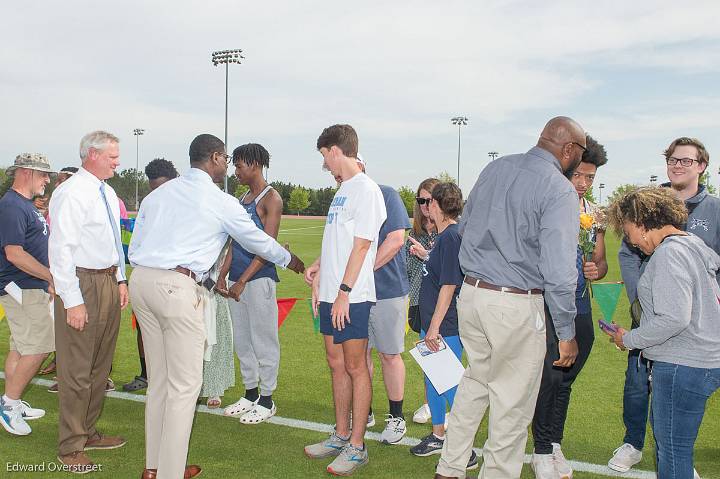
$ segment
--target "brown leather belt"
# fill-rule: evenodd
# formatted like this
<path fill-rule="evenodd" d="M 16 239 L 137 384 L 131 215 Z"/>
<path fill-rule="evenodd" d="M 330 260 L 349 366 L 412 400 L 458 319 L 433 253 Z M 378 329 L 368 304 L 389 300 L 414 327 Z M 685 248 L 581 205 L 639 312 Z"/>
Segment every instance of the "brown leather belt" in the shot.
<path fill-rule="evenodd" d="M 107 268 L 101 269 L 95 269 L 79 267 L 75 267 L 77 272 L 92 274 L 102 274 L 115 275 L 117 271 L 117 266 L 112 266 Z"/>
<path fill-rule="evenodd" d="M 195 273 L 188 269 L 184 267 L 180 266 L 176 266 L 175 268 L 172 268 L 172 271 L 178 272 L 191 278 L 192 280 L 197 282 Z"/>
<path fill-rule="evenodd" d="M 529 294 L 536 295 L 543 294 L 543 290 L 539 289 L 524 290 L 512 287 L 503 287 L 494 285 L 473 277 L 466 275 L 464 278 L 464 282 L 477 288 L 487 289 L 496 291 L 513 293 L 516 294 Z"/>

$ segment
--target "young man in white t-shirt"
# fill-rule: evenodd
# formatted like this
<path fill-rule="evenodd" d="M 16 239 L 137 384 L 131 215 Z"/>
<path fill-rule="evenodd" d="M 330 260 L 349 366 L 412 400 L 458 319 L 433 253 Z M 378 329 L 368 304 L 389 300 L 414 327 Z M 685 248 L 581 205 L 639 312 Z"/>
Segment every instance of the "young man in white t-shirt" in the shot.
<path fill-rule="evenodd" d="M 327 440 L 305 447 L 305 454 L 312 458 L 337 457 L 328 467 L 328 472 L 338 475 L 347 475 L 368 462 L 367 450 L 363 441 L 371 400 L 371 382 L 365 358 L 368 341 L 368 324 L 371 305 L 375 302 L 374 266 L 379 229 L 387 217 L 381 188 L 361 171 L 356 159 L 358 148 L 357 134 L 350 125 L 334 125 L 324 130 L 317 141 L 317 147 L 324 159 L 323 166 L 335 176 L 342 178 L 342 183 L 334 197 L 329 210 L 323 236 L 321 255 L 307 271 L 304 279 L 313 289 L 313 309 L 320 314 L 320 330 L 323 335 L 327 358 L 331 371 L 336 420 L 336 430 Z M 351 410 L 353 418 L 352 429 L 350 423 Z"/>

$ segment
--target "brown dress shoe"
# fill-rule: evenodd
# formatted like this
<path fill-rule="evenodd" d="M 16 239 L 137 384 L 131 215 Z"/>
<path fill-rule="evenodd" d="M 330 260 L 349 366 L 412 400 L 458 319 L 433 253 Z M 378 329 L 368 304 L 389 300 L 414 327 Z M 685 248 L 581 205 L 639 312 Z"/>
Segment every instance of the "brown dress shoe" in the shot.
<path fill-rule="evenodd" d="M 65 466 L 67 466 L 67 471 L 79 474 L 84 474 L 98 470 L 97 466 L 93 463 L 83 451 L 76 451 L 70 454 L 58 456 L 58 460 Z"/>
<path fill-rule="evenodd" d="M 104 450 L 115 449 L 124 446 L 127 441 L 123 438 L 119 436 L 105 436 L 97 432 L 93 436 L 89 437 L 84 448 L 85 451 L 89 450 L 100 449 Z"/>
<path fill-rule="evenodd" d="M 201 466 L 193 465 L 188 465 L 185 469 L 183 479 L 191 479 L 199 475 L 202 471 Z M 156 479 L 157 475 L 157 469 L 145 469 L 141 475 L 141 479 Z"/>

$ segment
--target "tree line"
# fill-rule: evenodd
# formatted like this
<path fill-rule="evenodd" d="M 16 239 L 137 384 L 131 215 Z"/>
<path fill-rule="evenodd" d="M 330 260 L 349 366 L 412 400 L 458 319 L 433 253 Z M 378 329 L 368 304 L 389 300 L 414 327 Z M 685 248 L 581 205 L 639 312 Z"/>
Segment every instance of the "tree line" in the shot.
<path fill-rule="evenodd" d="M 274 181 L 269 184 L 279 193 L 283 200 L 283 214 L 318 216 L 325 216 L 337 188 L 333 187 L 317 188 L 309 188 L 294 184 L 278 181 Z M 129 210 L 135 210 L 135 183 L 137 177 L 138 183 L 138 197 L 140 202 L 150 191 L 148 180 L 143 171 L 138 171 L 133 168 L 129 168 L 121 171 L 112 178 L 107 181 L 125 203 Z M 397 189 L 410 217 L 412 215 L 415 199 L 415 189 L 408 186 L 402 186 Z M 235 177 L 231 175 L 228 179 L 228 191 L 239 198 L 248 190 L 247 186 L 240 185 Z M 12 186 L 12 177 L 8 177 L 4 168 L 0 168 L 0 197 Z M 607 198 L 608 203 L 630 189 L 637 186 L 633 184 L 621 184 Z M 706 185 L 709 194 L 716 195 L 718 190 L 710 183 L 707 171 L 700 178 L 700 183 Z M 436 176 L 443 181 L 455 181 L 445 171 Z M 589 200 L 595 202 L 594 189 L 589 189 L 586 195 Z M 53 181 L 46 189 L 46 195 L 50 195 L 54 186 Z"/>

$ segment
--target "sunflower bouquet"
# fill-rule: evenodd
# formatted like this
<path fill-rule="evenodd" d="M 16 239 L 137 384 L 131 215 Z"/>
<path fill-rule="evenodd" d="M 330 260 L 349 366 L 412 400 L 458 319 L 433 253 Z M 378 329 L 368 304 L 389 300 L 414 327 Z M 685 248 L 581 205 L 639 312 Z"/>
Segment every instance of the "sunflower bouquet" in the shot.
<path fill-rule="evenodd" d="M 583 266 L 587 261 L 591 261 L 596 242 L 596 232 L 605 230 L 604 223 L 604 214 L 601 209 L 597 209 L 592 213 L 580 213 L 579 245 L 583 256 Z M 586 280 L 585 292 L 589 290 L 592 297 L 592 286 L 590 280 Z"/>

